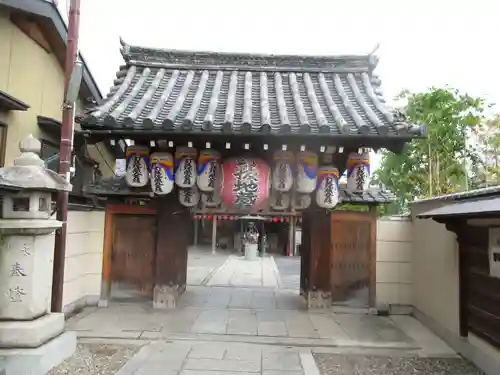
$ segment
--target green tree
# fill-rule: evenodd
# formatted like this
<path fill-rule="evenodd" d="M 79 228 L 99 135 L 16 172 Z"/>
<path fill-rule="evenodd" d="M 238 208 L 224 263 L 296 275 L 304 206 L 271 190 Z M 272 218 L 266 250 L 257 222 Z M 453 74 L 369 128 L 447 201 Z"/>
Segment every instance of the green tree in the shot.
<path fill-rule="evenodd" d="M 484 187 L 500 185 L 500 115 L 497 114 L 485 121 L 476 128 L 474 133 L 478 147 L 478 150 L 481 158 L 481 162 L 474 171 L 474 184 L 478 187 Z"/>
<path fill-rule="evenodd" d="M 398 199 L 397 205 L 399 213 L 405 211 L 408 203 L 415 199 L 452 193 L 468 189 L 470 175 L 468 171 L 479 163 L 479 156 L 477 150 L 468 140 L 472 132 L 482 121 L 486 103 L 482 98 L 475 98 L 451 88 L 432 88 L 425 92 L 419 93 L 404 91 L 397 97 L 407 101 L 404 111 L 408 122 L 414 124 L 423 124 L 427 126 L 428 134 L 427 138 L 415 140 L 409 143 L 402 153 L 396 154 L 384 150 L 379 168 L 374 172 L 374 182 L 382 185 L 391 190 Z"/>

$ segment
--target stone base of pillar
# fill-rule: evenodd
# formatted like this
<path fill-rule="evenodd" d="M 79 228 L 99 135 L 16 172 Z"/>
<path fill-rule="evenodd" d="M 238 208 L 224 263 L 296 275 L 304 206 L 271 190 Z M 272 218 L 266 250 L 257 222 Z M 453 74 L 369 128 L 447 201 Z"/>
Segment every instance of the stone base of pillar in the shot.
<path fill-rule="evenodd" d="M 158 309 L 173 309 L 177 307 L 178 300 L 181 295 L 185 290 L 186 285 L 180 286 L 176 285 L 172 286 L 164 285 L 155 285 L 153 293 L 153 308 Z"/>
<path fill-rule="evenodd" d="M 4 375 L 18 375 L 22 374 L 39 375 L 45 375 L 53 368 L 57 366 L 65 360 L 73 355 L 76 349 L 76 343 L 77 341 L 75 332 L 65 332 L 43 344 L 36 348 L 12 349 L 0 349 L 0 374 Z"/>
<path fill-rule="evenodd" d="M 332 305 L 332 297 L 330 291 L 324 291 L 318 290 L 320 291 L 310 291 L 304 294 L 307 302 L 307 308 L 312 310 L 319 309 L 331 309 Z"/>
<path fill-rule="evenodd" d="M 63 313 L 50 313 L 36 319 L 27 321 L 0 321 L 0 348 L 37 348 L 53 338 L 63 333 L 65 321 Z"/>

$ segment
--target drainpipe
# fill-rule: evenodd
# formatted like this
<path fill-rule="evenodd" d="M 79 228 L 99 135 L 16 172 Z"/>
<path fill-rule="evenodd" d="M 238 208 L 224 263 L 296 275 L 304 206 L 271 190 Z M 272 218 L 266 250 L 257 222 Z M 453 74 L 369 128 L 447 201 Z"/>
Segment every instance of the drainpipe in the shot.
<path fill-rule="evenodd" d="M 72 156 L 74 128 L 74 101 L 70 101 L 68 97 L 68 91 L 70 88 L 70 83 L 77 58 L 78 48 L 80 12 L 80 0 L 71 0 L 68 21 L 67 47 L 65 65 L 64 69 L 65 75 L 65 81 L 64 100 L 62 112 L 62 120 L 60 146 L 60 155 L 59 174 L 69 182 Z M 53 269 L 51 310 L 53 312 L 62 312 L 65 257 L 66 249 L 68 206 L 68 200 L 69 196 L 68 192 L 59 192 L 57 198 L 57 220 L 62 221 L 62 227 L 56 231 L 55 239 Z"/>

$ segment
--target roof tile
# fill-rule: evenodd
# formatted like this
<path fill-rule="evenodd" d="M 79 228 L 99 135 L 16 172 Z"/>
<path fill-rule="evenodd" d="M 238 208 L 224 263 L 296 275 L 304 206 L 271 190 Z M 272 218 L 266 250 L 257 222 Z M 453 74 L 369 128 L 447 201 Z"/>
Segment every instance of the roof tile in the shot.
<path fill-rule="evenodd" d="M 82 121 L 83 128 L 119 129 L 184 131 L 218 131 L 230 133 L 262 132 L 279 134 L 288 133 L 321 133 L 335 135 L 348 135 L 418 136 L 423 135 L 421 127 L 408 125 L 405 120 L 394 116 L 392 110 L 386 106 L 379 89 L 380 80 L 371 73 L 376 63 L 373 56 L 356 56 L 330 57 L 255 55 L 170 51 L 148 49 L 124 45 L 122 52 L 127 63 L 121 69 L 107 99 Z"/>

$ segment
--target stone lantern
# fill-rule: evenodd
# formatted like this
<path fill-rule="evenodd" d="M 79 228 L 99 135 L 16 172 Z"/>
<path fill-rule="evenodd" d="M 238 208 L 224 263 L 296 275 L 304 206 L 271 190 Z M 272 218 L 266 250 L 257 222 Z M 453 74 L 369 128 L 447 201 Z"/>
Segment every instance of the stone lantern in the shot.
<path fill-rule="evenodd" d="M 74 352 L 76 345 L 76 336 L 72 333 L 64 333 L 64 313 L 50 313 L 52 273 L 53 268 L 54 231 L 63 224 L 52 218 L 52 194 L 58 191 L 70 191 L 72 187 L 65 179 L 44 166 L 44 162 L 40 157 L 41 143 L 30 135 L 18 144 L 22 155 L 14 160 L 14 165 L 0 168 L 1 217 L 0 222 L 0 357 L 4 357 L 6 375 L 26 373 L 33 374 L 44 374 Z"/>

